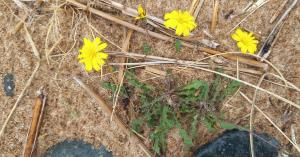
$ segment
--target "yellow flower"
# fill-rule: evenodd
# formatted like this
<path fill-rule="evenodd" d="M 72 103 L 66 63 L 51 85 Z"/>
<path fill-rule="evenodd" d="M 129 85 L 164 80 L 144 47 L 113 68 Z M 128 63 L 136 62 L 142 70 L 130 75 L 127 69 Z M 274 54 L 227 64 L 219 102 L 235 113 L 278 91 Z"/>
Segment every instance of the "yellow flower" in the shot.
<path fill-rule="evenodd" d="M 231 35 L 232 39 L 235 39 L 233 40 L 237 41 L 237 45 L 240 49 L 242 53 L 247 53 L 247 50 L 250 54 L 254 54 L 257 49 L 258 40 L 255 39 L 252 32 L 249 33 L 244 31 L 239 28 L 238 28 L 235 33 Z"/>
<path fill-rule="evenodd" d="M 137 12 L 138 10 L 138 16 L 134 19 L 138 19 L 136 20 L 141 19 L 147 18 L 146 17 L 146 13 L 141 4 L 139 4 L 138 7 Z"/>
<path fill-rule="evenodd" d="M 83 39 L 84 44 L 80 50 L 79 49 L 80 54 L 78 56 L 79 62 L 84 64 L 85 66 L 86 71 L 89 72 L 93 70 L 99 71 L 104 63 L 105 65 L 105 61 L 108 57 L 108 54 L 103 52 L 102 52 L 107 46 L 107 44 L 101 41 L 102 40 L 98 37 L 92 41 L 86 38 Z"/>
<path fill-rule="evenodd" d="M 196 28 L 197 24 L 196 25 L 194 17 L 190 15 L 187 11 L 184 11 L 184 12 L 180 10 L 175 10 L 169 13 L 166 13 L 164 17 L 165 21 L 164 24 L 166 27 L 167 28 L 171 28 L 176 29 L 176 35 L 181 36 L 181 35 L 185 36 L 189 36 L 191 31 Z"/>

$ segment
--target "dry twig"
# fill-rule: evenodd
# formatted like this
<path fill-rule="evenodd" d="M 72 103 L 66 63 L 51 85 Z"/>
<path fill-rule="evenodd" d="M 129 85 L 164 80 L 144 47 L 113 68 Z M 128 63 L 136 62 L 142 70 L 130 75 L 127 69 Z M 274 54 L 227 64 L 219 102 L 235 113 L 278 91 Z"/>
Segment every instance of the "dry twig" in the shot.
<path fill-rule="evenodd" d="M 274 26 L 272 30 L 268 36 L 260 50 L 259 49 L 258 55 L 263 58 L 260 60 L 265 60 L 269 55 L 271 51 L 272 50 L 270 50 L 272 46 L 275 41 L 278 34 L 281 29 L 281 25 L 282 26 L 284 21 L 289 14 L 296 5 L 298 1 L 299 0 L 293 0 L 293 1 L 289 7 L 288 7 L 284 13 L 277 22 Z"/>
<path fill-rule="evenodd" d="M 93 91 L 77 77 L 73 77 L 73 78 L 86 92 L 89 95 L 94 99 L 96 100 L 96 101 L 107 115 L 108 116 L 112 115 L 112 108 L 108 105 L 105 102 L 102 98 Z M 128 136 L 129 136 L 131 141 L 133 142 L 137 142 L 137 144 L 145 153 L 148 157 L 152 157 L 155 155 L 152 155 L 151 151 L 147 149 L 147 148 L 143 142 L 141 141 L 140 140 L 135 134 L 131 134 L 131 132 L 127 127 L 120 119 L 116 114 L 114 120 L 119 128 L 123 130 L 127 135 Z"/>
<path fill-rule="evenodd" d="M 219 0 L 215 0 L 214 2 L 214 6 L 212 19 L 211 24 L 211 33 L 214 33 L 216 28 L 218 17 L 219 4 Z"/>
<path fill-rule="evenodd" d="M 46 101 L 46 99 L 45 95 L 43 95 L 42 89 L 38 92 L 40 92 L 40 94 L 36 99 L 32 115 L 32 119 L 30 129 L 29 127 L 26 143 L 24 147 L 23 157 L 31 157 L 33 153 L 35 146 L 37 137 L 38 137 L 40 125 L 42 120 L 43 113 Z"/>

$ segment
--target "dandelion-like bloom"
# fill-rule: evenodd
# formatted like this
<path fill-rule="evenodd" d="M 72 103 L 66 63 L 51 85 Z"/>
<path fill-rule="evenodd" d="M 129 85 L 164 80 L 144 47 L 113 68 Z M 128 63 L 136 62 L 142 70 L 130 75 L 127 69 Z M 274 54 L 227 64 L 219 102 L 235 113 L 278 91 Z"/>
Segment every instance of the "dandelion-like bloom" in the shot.
<path fill-rule="evenodd" d="M 137 20 L 146 18 L 146 12 L 143 8 L 141 4 L 139 4 L 137 9 L 138 13 L 138 16 L 134 19 L 138 19 Z"/>
<path fill-rule="evenodd" d="M 178 10 L 174 10 L 174 11 L 165 14 L 164 18 L 165 20 L 164 24 L 166 27 L 167 28 L 171 28 L 176 29 L 176 30 L 175 34 L 179 36 L 183 35 L 184 36 L 189 36 L 191 31 L 196 28 L 197 24 L 196 25 L 194 17 L 189 14 L 189 12 L 185 11 Z"/>
<path fill-rule="evenodd" d="M 102 52 L 107 46 L 107 45 L 104 41 L 103 43 L 99 37 L 97 37 L 92 41 L 86 38 L 83 39 L 84 44 L 80 50 L 79 49 L 80 54 L 78 56 L 79 62 L 84 64 L 85 66 L 86 71 L 89 72 L 93 70 L 98 71 L 101 69 L 102 65 L 104 65 L 107 58 L 108 58 L 108 54 L 103 52 Z"/>
<path fill-rule="evenodd" d="M 255 39 L 252 32 L 249 33 L 238 28 L 235 33 L 231 35 L 232 39 L 235 39 L 233 40 L 237 41 L 237 45 L 240 49 L 242 53 L 246 53 L 249 52 L 250 54 L 254 54 L 256 52 L 257 48 L 258 40 Z"/>

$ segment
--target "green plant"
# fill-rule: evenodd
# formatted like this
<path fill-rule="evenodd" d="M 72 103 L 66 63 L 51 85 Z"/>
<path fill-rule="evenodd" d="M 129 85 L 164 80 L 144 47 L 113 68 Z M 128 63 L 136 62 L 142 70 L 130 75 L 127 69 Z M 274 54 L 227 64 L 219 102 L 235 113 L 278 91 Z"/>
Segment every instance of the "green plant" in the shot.
<path fill-rule="evenodd" d="M 141 127 L 143 123 L 143 119 L 134 119 L 130 122 L 130 126 L 135 132 L 140 133 L 141 131 Z"/>
<path fill-rule="evenodd" d="M 117 92 L 118 85 L 115 84 L 110 82 L 103 82 L 102 85 L 103 88 L 109 90 L 113 93 Z M 124 86 L 121 86 L 120 92 L 120 96 L 123 98 L 127 98 L 129 97 L 127 92 Z"/>
<path fill-rule="evenodd" d="M 162 106 L 159 114 L 160 118 L 159 119 L 159 125 L 155 127 L 155 131 L 150 134 L 150 138 L 153 142 L 154 143 L 153 146 L 154 151 L 158 154 L 160 154 L 166 151 L 166 147 L 167 143 L 166 141 L 166 137 L 169 131 L 170 130 L 174 127 L 175 123 L 174 119 L 170 116 L 171 111 L 169 107 L 167 106 Z"/>
<path fill-rule="evenodd" d="M 181 40 L 177 39 L 175 41 L 175 48 L 177 53 L 179 53 L 180 52 L 182 47 L 182 43 Z"/>
<path fill-rule="evenodd" d="M 151 50 L 150 44 L 149 46 L 147 43 L 143 43 L 142 47 L 143 49 L 143 53 L 147 55 L 150 54 Z"/>
<path fill-rule="evenodd" d="M 144 128 L 147 127 L 150 129 L 149 137 L 152 142 L 152 148 L 156 154 L 162 154 L 166 152 L 167 146 L 166 138 L 171 129 L 176 128 L 179 130 L 179 135 L 182 139 L 186 147 L 189 147 L 193 145 L 192 139 L 197 135 L 199 121 L 203 123 L 209 131 L 213 131 L 218 128 L 228 129 L 237 128 L 237 126 L 233 124 L 225 122 L 223 119 L 216 116 L 208 110 L 201 118 L 199 112 L 203 105 L 207 105 L 216 106 L 226 99 L 227 97 L 231 95 L 240 87 L 239 83 L 233 81 L 229 82 L 218 75 L 216 75 L 214 80 L 210 83 L 202 80 L 195 80 L 188 84 L 177 89 L 169 89 L 170 85 L 167 87 L 165 92 L 156 92 L 163 90 L 156 89 L 148 84 L 140 82 L 133 71 L 127 71 L 125 74 L 126 81 L 124 85 L 130 89 L 134 89 L 136 97 L 135 104 L 139 103 L 138 115 L 136 119 L 131 120 L 130 125 L 135 132 L 142 133 Z M 172 94 L 178 96 L 179 106 L 171 106 L 168 102 L 170 91 L 172 91 Z M 112 91 L 116 91 L 117 87 L 115 84 L 109 83 L 104 83 L 103 87 Z M 122 87 L 120 92 L 128 97 L 129 97 L 125 89 L 124 93 Z M 223 89 L 222 85 L 227 83 L 227 84 Z"/>
<path fill-rule="evenodd" d="M 203 122 L 209 132 L 213 132 L 214 131 L 218 128 L 225 129 L 235 129 L 235 128 L 239 129 L 240 127 L 234 124 L 226 122 L 222 119 L 213 114 L 208 114 L 210 115 L 205 116 L 203 120 Z"/>
<path fill-rule="evenodd" d="M 148 85 L 137 80 L 136 76 L 131 72 L 129 72 L 125 75 L 129 85 L 133 86 L 134 88 L 138 90 L 138 95 L 140 102 L 140 107 L 141 115 L 140 119 L 131 121 L 131 125 L 132 129 L 138 132 L 142 131 L 140 126 L 145 123 L 152 131 L 149 136 L 153 143 L 153 150 L 158 154 L 162 154 L 166 151 L 167 145 L 166 137 L 170 130 L 176 127 L 179 129 L 179 134 L 183 140 L 186 145 L 192 145 L 192 141 L 188 134 L 181 126 L 176 117 L 174 113 L 174 109 L 168 105 L 164 99 L 160 99 L 163 97 L 161 93 L 157 99 L 153 92 L 155 90 L 154 87 Z"/>
<path fill-rule="evenodd" d="M 182 88 L 179 92 L 179 96 L 180 95 L 182 99 L 184 104 L 195 103 L 195 102 L 204 101 L 207 99 L 209 87 L 208 83 L 204 82 L 206 81 L 198 80 L 196 80 Z"/>

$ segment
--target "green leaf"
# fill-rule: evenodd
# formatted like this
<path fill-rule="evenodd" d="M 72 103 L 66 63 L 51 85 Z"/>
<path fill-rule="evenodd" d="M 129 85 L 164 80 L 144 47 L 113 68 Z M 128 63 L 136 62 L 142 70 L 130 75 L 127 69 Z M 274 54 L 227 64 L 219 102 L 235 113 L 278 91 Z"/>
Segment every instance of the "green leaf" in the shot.
<path fill-rule="evenodd" d="M 209 132 L 214 132 L 216 130 L 215 126 L 217 122 L 217 120 L 215 116 L 211 115 L 210 116 L 206 116 L 203 121 L 204 125 L 205 125 Z"/>
<path fill-rule="evenodd" d="M 198 129 L 197 127 L 198 125 L 197 126 L 198 122 L 198 114 L 196 114 L 193 118 L 193 120 L 191 124 L 191 129 L 190 134 L 192 138 L 196 137 Z"/>
<path fill-rule="evenodd" d="M 131 121 L 130 125 L 133 130 L 139 133 L 141 132 L 141 127 L 143 123 L 143 120 L 141 119 L 135 119 Z"/>
<path fill-rule="evenodd" d="M 174 120 L 168 118 L 170 111 L 169 107 L 167 106 L 163 106 L 162 112 L 160 120 L 161 127 L 168 129 L 172 128 L 174 126 L 175 122 Z"/>
<path fill-rule="evenodd" d="M 114 84 L 109 82 L 103 82 L 102 85 L 103 88 L 111 91 L 112 92 L 116 92 L 117 87 L 118 86 Z"/>
<path fill-rule="evenodd" d="M 147 93 L 154 89 L 152 86 L 142 83 L 137 79 L 135 74 L 133 72 L 127 71 L 126 70 L 125 76 L 128 81 L 128 85 L 129 84 L 134 87 L 140 89 L 145 93 Z"/>
<path fill-rule="evenodd" d="M 102 85 L 103 88 L 108 90 L 112 92 L 113 93 L 117 92 L 118 85 L 108 82 L 103 82 Z M 121 86 L 120 92 L 120 96 L 124 98 L 128 98 L 129 97 L 125 88 L 123 87 L 125 86 Z"/>
<path fill-rule="evenodd" d="M 161 154 L 160 149 L 160 141 L 157 139 L 153 138 L 154 142 L 153 147 L 152 147 L 155 153 L 159 154 L 160 155 Z"/>
<path fill-rule="evenodd" d="M 239 128 L 238 126 L 232 123 L 228 123 L 223 121 L 219 121 L 220 127 L 223 129 L 228 129 L 229 130 Z"/>
<path fill-rule="evenodd" d="M 190 146 L 194 145 L 193 144 L 192 140 L 188 135 L 186 131 L 187 130 L 181 129 L 180 128 L 179 133 L 180 136 L 183 140 L 185 145 Z"/>
<path fill-rule="evenodd" d="M 175 48 L 177 53 L 179 53 L 180 52 L 182 47 L 182 43 L 181 40 L 177 39 L 175 41 Z"/>
<path fill-rule="evenodd" d="M 242 84 L 243 83 L 237 82 L 239 81 L 232 80 L 226 87 L 225 89 L 220 96 L 218 101 L 220 102 L 226 99 L 226 97 L 227 97 L 235 93 Z"/>
<path fill-rule="evenodd" d="M 147 43 L 143 43 L 143 47 L 142 45 L 143 49 L 143 53 L 147 55 L 150 54 L 151 50 L 151 48 Z"/>
<path fill-rule="evenodd" d="M 207 100 L 208 96 L 209 86 L 207 82 L 200 80 L 196 80 L 191 83 L 187 85 L 180 91 L 179 95 L 183 98 L 184 102 L 189 104 L 195 102 L 203 101 Z"/>
<path fill-rule="evenodd" d="M 217 99 L 220 95 L 221 87 L 220 89 L 221 80 L 221 76 L 217 74 L 216 74 L 213 82 L 210 86 L 209 94 L 210 98 L 211 104 L 216 104 Z M 221 69 L 217 69 L 218 72 L 222 72 L 222 70 Z"/>

